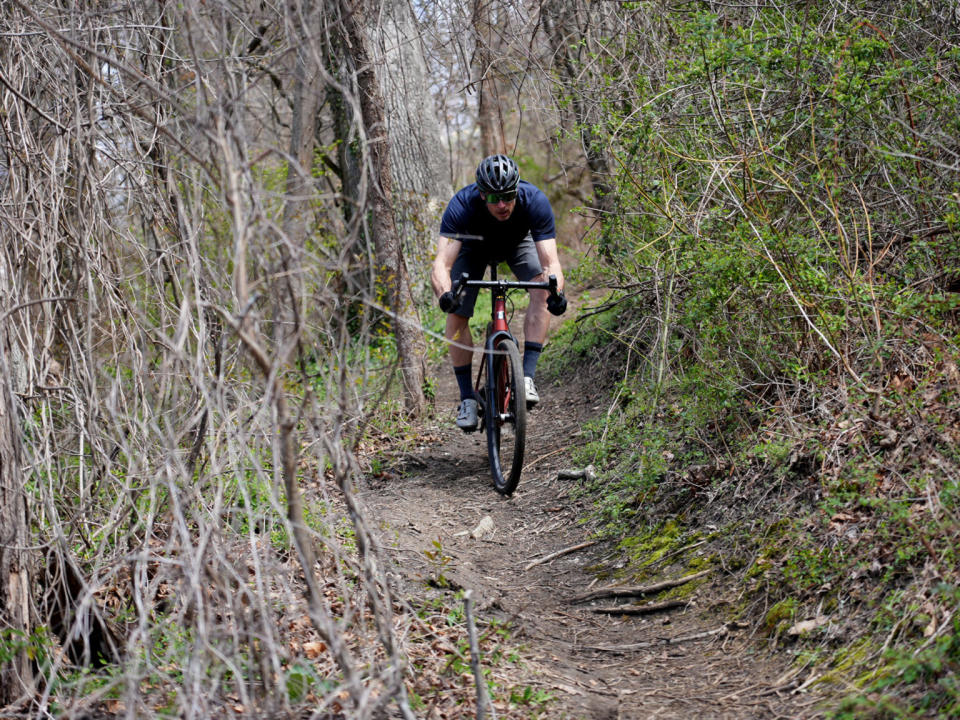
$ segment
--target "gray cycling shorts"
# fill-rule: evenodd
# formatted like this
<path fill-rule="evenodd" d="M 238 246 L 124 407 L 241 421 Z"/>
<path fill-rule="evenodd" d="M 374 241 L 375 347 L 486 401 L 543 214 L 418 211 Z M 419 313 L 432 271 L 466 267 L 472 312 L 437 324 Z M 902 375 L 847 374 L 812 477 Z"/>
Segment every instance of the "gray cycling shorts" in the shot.
<path fill-rule="evenodd" d="M 471 280 L 484 279 L 488 265 L 492 262 L 507 262 L 511 270 L 519 281 L 531 281 L 543 272 L 535 242 L 529 234 L 512 250 L 501 251 L 491 250 L 484 241 L 472 242 L 464 241 L 451 271 L 451 279 L 454 285 L 465 271 Z M 466 287 L 461 303 L 455 314 L 467 318 L 472 317 L 479 287 Z"/>

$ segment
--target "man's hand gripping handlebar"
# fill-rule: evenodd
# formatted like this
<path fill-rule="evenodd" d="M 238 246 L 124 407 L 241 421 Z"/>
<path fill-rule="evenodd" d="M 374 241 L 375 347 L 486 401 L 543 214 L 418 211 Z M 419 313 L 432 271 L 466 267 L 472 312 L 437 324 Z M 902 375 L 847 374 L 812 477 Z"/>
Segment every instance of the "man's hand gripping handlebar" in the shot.
<path fill-rule="evenodd" d="M 549 288 L 550 293 L 547 299 L 547 307 L 550 313 L 556 316 L 562 315 L 567 310 L 567 300 L 564 294 L 558 287 L 558 282 L 555 275 L 550 275 L 548 279 Z"/>
<path fill-rule="evenodd" d="M 461 302 L 460 298 L 462 294 L 455 293 L 452 289 L 442 294 L 438 299 L 439 306 L 442 311 L 449 314 L 455 312 L 459 307 Z"/>
<path fill-rule="evenodd" d="M 555 275 L 550 275 L 547 282 L 509 281 L 502 280 L 488 281 L 479 280 L 471 281 L 467 273 L 462 273 L 452 289 L 442 294 L 438 299 L 439 308 L 447 313 L 453 313 L 460 307 L 463 294 L 467 286 L 484 287 L 509 289 L 513 288 L 522 289 L 541 289 L 549 291 L 547 302 L 547 309 L 554 315 L 558 316 L 563 314 L 567 307 L 567 301 L 563 293 L 558 287 L 558 282 Z"/>

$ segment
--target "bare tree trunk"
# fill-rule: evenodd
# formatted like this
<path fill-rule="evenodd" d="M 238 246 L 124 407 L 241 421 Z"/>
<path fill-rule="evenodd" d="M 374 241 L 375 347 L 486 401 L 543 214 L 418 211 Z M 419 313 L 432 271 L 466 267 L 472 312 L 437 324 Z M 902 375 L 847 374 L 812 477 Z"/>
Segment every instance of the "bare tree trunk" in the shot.
<path fill-rule="evenodd" d="M 477 93 L 477 112 L 481 154 L 485 156 L 506 152 L 498 78 L 493 62 L 495 46 L 491 5 L 489 0 L 478 0 L 474 6 L 473 23 L 476 40 L 474 63 L 475 86 Z"/>
<path fill-rule="evenodd" d="M 414 295 L 420 303 L 432 303 L 433 297 L 429 282 L 429 270 L 434 250 L 435 233 L 442 211 L 453 192 L 435 103 L 430 91 L 430 80 L 420 28 L 408 0 L 384 0 L 382 21 L 368 32 L 373 45 L 384 58 L 380 80 L 388 129 L 395 213 L 404 253 L 410 269 Z"/>
<path fill-rule="evenodd" d="M 374 241 L 378 285 L 385 289 L 389 306 L 394 314 L 393 330 L 396 341 L 407 410 L 414 415 L 421 413 L 427 406 L 423 388 L 425 375 L 425 348 L 416 305 L 411 290 L 409 277 L 392 208 L 392 172 L 383 99 L 364 29 L 366 22 L 364 2 L 355 5 L 343 7 L 342 18 L 352 66 L 356 69 L 356 78 L 359 94 L 362 125 L 367 144 L 368 155 L 365 169 L 370 180 L 367 202 L 369 209 L 369 229 Z"/>
<path fill-rule="evenodd" d="M 418 26 L 410 5 L 406 0 L 384 0 L 384 13 L 382 23 L 373 29 L 374 43 L 385 58 L 381 83 L 389 132 L 392 175 L 395 183 L 395 193 L 422 193 L 445 204 L 452 192 L 452 184 L 442 149 L 440 125 L 430 90 L 430 78 Z"/>
<path fill-rule="evenodd" d="M 300 266 L 304 246 L 310 230 L 309 214 L 314 191 L 312 180 L 313 156 L 316 142 L 317 116 L 320 106 L 320 88 L 322 76 L 315 60 L 316 56 L 309 46 L 307 35 L 310 27 L 300 27 L 295 29 L 302 37 L 294 68 L 294 102 L 292 110 L 290 143 L 282 226 L 284 236 L 280 244 L 281 255 L 290 279 L 290 301 L 287 308 L 294 317 L 286 319 L 290 328 L 299 327 L 300 306 L 304 298 L 300 273 L 293 271 Z"/>
<path fill-rule="evenodd" d="M 576 123 L 580 130 L 581 145 L 588 168 L 594 193 L 595 209 L 599 215 L 609 214 L 613 208 L 614 199 L 610 182 L 612 174 L 605 146 L 605 138 L 597 129 L 602 110 L 599 105 L 592 104 L 584 98 L 578 68 L 580 45 L 573 40 L 583 36 L 577 25 L 578 0 L 547 0 L 543 6 L 544 23 L 556 53 L 558 70 L 566 85 Z"/>
<path fill-rule="evenodd" d="M 13 311 L 16 299 L 6 256 L 0 252 L 0 629 L 10 629 L 16 634 L 9 640 L 26 640 L 32 631 L 30 598 L 31 588 L 29 567 L 27 514 L 21 460 L 18 414 L 16 407 L 14 390 L 17 356 L 8 333 L 9 316 Z M 25 649 L 21 647 L 8 662 L 0 663 L 0 707 L 10 704 L 29 691 L 33 683 L 31 662 Z"/>

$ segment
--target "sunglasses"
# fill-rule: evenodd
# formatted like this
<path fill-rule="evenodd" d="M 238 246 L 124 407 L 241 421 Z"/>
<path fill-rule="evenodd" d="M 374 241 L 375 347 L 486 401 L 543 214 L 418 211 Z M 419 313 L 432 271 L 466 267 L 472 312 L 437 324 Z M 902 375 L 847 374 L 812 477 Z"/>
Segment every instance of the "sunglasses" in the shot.
<path fill-rule="evenodd" d="M 509 192 L 495 193 L 487 193 L 483 195 L 487 204 L 496 204 L 501 201 L 508 202 L 514 200 L 517 195 L 517 191 L 507 191 Z"/>

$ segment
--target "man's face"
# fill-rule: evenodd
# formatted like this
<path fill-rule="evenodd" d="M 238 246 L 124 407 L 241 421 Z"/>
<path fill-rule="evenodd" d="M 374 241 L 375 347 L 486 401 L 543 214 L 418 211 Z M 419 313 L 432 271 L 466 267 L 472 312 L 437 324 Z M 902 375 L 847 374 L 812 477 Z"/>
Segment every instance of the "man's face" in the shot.
<path fill-rule="evenodd" d="M 500 199 L 495 203 L 486 202 L 486 206 L 488 210 L 495 219 L 502 222 L 508 220 L 515 208 L 516 201 L 515 197 L 509 200 Z"/>
<path fill-rule="evenodd" d="M 517 192 L 516 190 L 512 190 L 498 193 L 485 193 L 484 198 L 487 208 L 493 217 L 499 221 L 506 221 L 511 215 L 515 208 Z"/>

